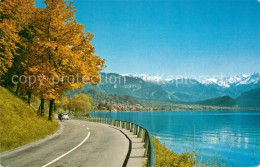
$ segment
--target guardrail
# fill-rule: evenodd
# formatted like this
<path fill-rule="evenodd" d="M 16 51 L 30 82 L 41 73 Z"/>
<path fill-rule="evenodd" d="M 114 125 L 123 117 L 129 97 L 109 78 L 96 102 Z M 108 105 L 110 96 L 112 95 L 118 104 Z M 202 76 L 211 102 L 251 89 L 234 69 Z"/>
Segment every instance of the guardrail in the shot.
<path fill-rule="evenodd" d="M 122 128 L 129 130 L 135 134 L 138 138 L 142 138 L 142 142 L 144 142 L 145 143 L 144 148 L 145 146 L 145 151 L 144 156 L 148 158 L 148 161 L 147 166 L 149 167 L 153 167 L 155 166 L 154 149 L 151 137 L 147 129 L 143 128 L 143 127 L 133 123 L 125 121 L 117 120 L 111 120 L 110 118 L 106 118 L 97 117 L 93 118 L 89 118 L 85 119 L 88 120 L 92 122 L 98 122 L 107 124 Z"/>

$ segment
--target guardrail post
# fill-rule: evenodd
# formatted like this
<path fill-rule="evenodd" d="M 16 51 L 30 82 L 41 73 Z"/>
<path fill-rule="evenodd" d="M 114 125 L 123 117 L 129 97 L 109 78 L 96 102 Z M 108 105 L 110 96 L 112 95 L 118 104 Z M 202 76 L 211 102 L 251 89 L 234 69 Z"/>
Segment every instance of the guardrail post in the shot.
<path fill-rule="evenodd" d="M 143 130 L 140 126 L 139 129 L 137 137 L 140 138 Z"/>
<path fill-rule="evenodd" d="M 146 131 L 145 136 L 145 141 L 144 139 L 145 143 L 145 146 L 144 144 L 145 148 L 145 155 L 143 156 L 148 157 L 149 149 L 149 137 Z"/>
<path fill-rule="evenodd" d="M 135 133 L 133 134 L 137 135 L 138 131 L 138 125 L 135 125 Z"/>
<path fill-rule="evenodd" d="M 145 129 L 143 134 L 142 132 L 142 142 L 145 142 L 146 136 L 147 131 Z"/>

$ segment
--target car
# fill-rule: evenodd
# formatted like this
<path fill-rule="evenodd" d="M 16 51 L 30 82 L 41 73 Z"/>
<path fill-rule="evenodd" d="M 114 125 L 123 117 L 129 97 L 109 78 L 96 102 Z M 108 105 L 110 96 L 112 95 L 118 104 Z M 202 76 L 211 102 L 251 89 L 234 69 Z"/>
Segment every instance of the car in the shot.
<path fill-rule="evenodd" d="M 69 117 L 67 113 L 63 113 L 62 115 L 62 119 L 67 120 L 69 120 Z"/>

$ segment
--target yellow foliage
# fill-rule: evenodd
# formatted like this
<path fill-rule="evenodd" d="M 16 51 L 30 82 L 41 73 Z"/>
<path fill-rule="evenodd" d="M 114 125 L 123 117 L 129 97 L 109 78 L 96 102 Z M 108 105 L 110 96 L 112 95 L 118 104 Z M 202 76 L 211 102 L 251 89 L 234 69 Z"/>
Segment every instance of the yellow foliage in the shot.
<path fill-rule="evenodd" d="M 34 1 L 32 0 L 7 0 L 0 3 L 0 44 L 1 42 L 0 49 L 0 76 L 4 74 L 12 65 L 14 56 L 18 56 L 16 50 L 18 47 L 17 48 L 17 44 L 22 45 L 23 45 L 23 43 L 18 34 L 18 32 L 22 29 L 22 25 L 24 26 L 26 20 L 28 20 L 29 14 L 34 8 Z"/>
<path fill-rule="evenodd" d="M 163 145 L 158 140 L 153 137 L 152 136 L 152 141 L 154 146 L 155 152 L 155 166 L 162 167 L 192 167 L 195 165 L 194 156 L 193 154 L 185 153 L 178 155 L 168 149 Z"/>
<path fill-rule="evenodd" d="M 88 83 L 95 85 L 100 81 L 99 72 L 104 68 L 104 61 L 99 57 L 94 55 L 95 48 L 91 43 L 93 36 L 91 33 L 83 33 L 84 26 L 77 23 L 75 19 L 75 9 L 70 2 L 67 6 L 65 0 L 45 0 L 46 8 L 44 9 L 37 9 L 31 19 L 34 28 L 36 32 L 32 43 L 29 43 L 30 52 L 29 52 L 23 65 L 24 69 L 25 69 L 24 74 L 29 77 L 31 75 L 45 77 L 43 84 L 38 80 L 32 85 L 21 85 L 24 91 L 29 90 L 47 99 L 58 99 L 59 96 L 65 92 L 72 89 L 77 89 Z M 69 78 L 74 78 L 74 82 L 68 79 Z M 63 78 L 63 76 L 67 77 Z"/>
<path fill-rule="evenodd" d="M 74 96 L 69 102 L 69 109 L 72 111 L 77 112 L 81 111 L 83 112 L 90 111 L 92 108 L 92 98 L 86 95 L 81 93 L 81 94 Z"/>

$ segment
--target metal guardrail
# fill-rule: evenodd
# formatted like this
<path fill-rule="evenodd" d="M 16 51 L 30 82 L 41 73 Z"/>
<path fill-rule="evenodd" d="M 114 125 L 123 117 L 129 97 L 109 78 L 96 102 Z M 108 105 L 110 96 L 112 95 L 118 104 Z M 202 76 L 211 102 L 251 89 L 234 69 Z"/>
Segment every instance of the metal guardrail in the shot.
<path fill-rule="evenodd" d="M 148 158 L 148 161 L 147 166 L 150 167 L 154 167 L 155 165 L 155 160 L 154 149 L 151 137 L 147 129 L 143 128 L 143 127 L 133 123 L 125 121 L 117 120 L 111 120 L 110 118 L 106 118 L 97 117 L 93 118 L 84 118 L 87 120 L 93 122 L 98 122 L 107 124 L 122 128 L 129 130 L 135 134 L 138 138 L 142 138 L 142 142 L 144 142 L 145 143 L 144 148 L 145 146 L 145 151 L 144 156 Z"/>

